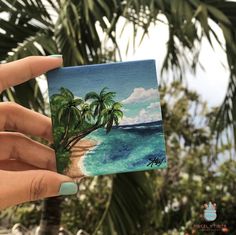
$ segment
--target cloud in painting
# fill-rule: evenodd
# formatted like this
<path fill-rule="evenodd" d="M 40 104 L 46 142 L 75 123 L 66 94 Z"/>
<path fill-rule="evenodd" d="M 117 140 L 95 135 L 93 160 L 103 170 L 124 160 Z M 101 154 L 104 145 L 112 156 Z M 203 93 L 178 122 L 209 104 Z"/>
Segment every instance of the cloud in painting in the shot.
<path fill-rule="evenodd" d="M 130 117 L 124 116 L 120 122 L 120 125 L 129 125 L 141 123 L 147 123 L 156 121 L 161 120 L 161 114 L 158 112 L 152 113 L 151 114 L 149 110 L 145 109 L 141 109 L 138 115 L 133 117 Z"/>
<path fill-rule="evenodd" d="M 147 89 L 140 87 L 138 88 L 134 88 L 134 89 L 130 96 L 122 101 L 123 104 L 129 104 L 139 102 L 141 102 L 153 99 L 153 98 L 157 98 L 157 90 L 153 88 Z"/>
<path fill-rule="evenodd" d="M 160 103 L 158 102 L 152 102 L 154 103 L 150 103 L 150 105 L 146 108 L 149 109 L 160 109 Z"/>

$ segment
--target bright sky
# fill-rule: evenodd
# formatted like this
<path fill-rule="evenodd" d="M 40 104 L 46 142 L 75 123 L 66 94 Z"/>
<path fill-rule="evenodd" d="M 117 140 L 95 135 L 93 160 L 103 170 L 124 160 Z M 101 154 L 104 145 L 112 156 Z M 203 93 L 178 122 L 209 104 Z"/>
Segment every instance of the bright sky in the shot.
<path fill-rule="evenodd" d="M 186 80 L 190 88 L 197 90 L 198 93 L 202 95 L 203 99 L 207 100 L 208 104 L 212 106 L 218 105 L 222 102 L 226 92 L 228 82 L 229 72 L 227 68 L 226 56 L 215 40 L 213 40 L 214 50 L 210 46 L 206 39 L 203 42 L 200 54 L 200 62 L 204 67 L 205 71 L 198 67 L 196 75 L 189 73 L 186 74 Z M 159 22 L 156 26 L 152 26 L 149 31 L 149 37 L 145 37 L 141 45 L 138 47 L 139 42 L 142 34 L 142 30 L 138 30 L 136 49 L 135 53 L 132 49 L 132 39 L 133 30 L 131 24 L 127 25 L 121 37 L 117 38 L 122 56 L 122 60 L 125 61 L 149 59 L 156 59 L 158 79 L 160 79 L 160 71 L 166 52 L 166 43 L 168 39 L 168 27 L 163 23 Z M 39 79 L 41 88 L 43 92 L 47 92 L 47 82 L 43 79 Z M 222 33 L 216 25 L 212 23 L 216 30 L 218 36 L 221 41 L 223 41 Z M 121 18 L 117 28 L 121 31 L 124 22 Z M 129 40 L 130 40 L 130 49 L 126 56 L 126 47 Z M 1 12 L 0 17 L 5 18 L 8 16 Z M 163 17 L 161 20 L 165 20 Z M 171 80 L 171 77 L 167 78 Z"/>
<path fill-rule="evenodd" d="M 197 90 L 198 93 L 202 95 L 203 99 L 207 101 L 210 106 L 220 105 L 225 96 L 227 88 L 229 73 L 227 66 L 226 56 L 224 52 L 215 40 L 212 40 L 214 47 L 214 51 L 206 39 L 204 38 L 200 54 L 200 61 L 203 66 L 205 70 L 204 72 L 199 65 L 195 76 L 189 72 L 186 75 L 186 79 L 188 84 L 191 89 Z M 152 26 L 150 29 L 149 37 L 145 37 L 142 43 L 136 50 L 134 53 L 130 49 L 128 55 L 125 54 L 127 42 L 132 36 L 132 25 L 128 26 L 119 40 L 119 45 L 122 53 L 123 61 L 135 60 L 144 59 L 156 59 L 158 79 L 160 79 L 160 72 L 161 68 L 166 52 L 166 43 L 168 39 L 168 28 L 164 23 L 159 23 L 155 26 Z M 216 30 L 218 36 L 221 41 L 223 41 L 223 36 L 221 32 L 218 27 L 213 22 L 212 25 Z M 141 37 L 141 29 L 137 37 L 137 38 Z M 139 38 L 136 43 L 138 44 Z M 170 77 L 167 79 L 171 79 Z"/>

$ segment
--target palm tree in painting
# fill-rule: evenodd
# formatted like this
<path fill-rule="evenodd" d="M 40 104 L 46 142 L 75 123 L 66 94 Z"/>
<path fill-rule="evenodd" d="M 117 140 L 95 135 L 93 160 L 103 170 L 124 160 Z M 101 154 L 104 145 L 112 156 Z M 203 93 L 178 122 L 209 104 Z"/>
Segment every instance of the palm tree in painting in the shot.
<path fill-rule="evenodd" d="M 106 125 L 106 131 L 107 133 L 111 130 L 114 123 L 117 125 L 119 124 L 119 120 L 122 119 L 123 115 L 123 112 L 121 111 L 122 105 L 118 102 L 114 102 L 111 107 L 107 109 L 104 109 L 101 114 L 103 120 Z"/>
<path fill-rule="evenodd" d="M 61 123 L 69 122 L 73 120 L 74 121 L 79 122 L 81 118 L 81 114 L 80 110 L 76 108 L 79 105 L 83 103 L 83 100 L 78 98 L 75 98 L 73 94 L 70 90 L 63 88 L 60 89 L 60 94 L 54 95 L 51 97 L 53 101 L 52 107 L 51 107 L 53 112 L 55 108 L 56 110 L 57 108 L 58 121 Z"/>
<path fill-rule="evenodd" d="M 54 95 L 52 97 L 52 104 L 51 106 L 54 125 L 58 125 L 59 126 L 64 125 L 65 127 L 59 138 L 62 140 L 57 144 L 63 145 L 68 141 L 68 137 L 70 129 L 73 130 L 73 127 L 78 126 L 80 123 L 82 119 L 82 114 L 80 110 L 77 107 L 83 103 L 83 99 L 75 98 L 73 94 L 70 90 L 63 88 L 60 89 L 60 94 Z M 57 143 L 57 138 L 56 141 Z"/>
<path fill-rule="evenodd" d="M 90 92 L 86 94 L 84 100 L 82 99 L 75 98 L 72 92 L 65 88 L 61 88 L 59 94 L 54 94 L 51 98 L 51 102 L 52 116 L 54 124 L 54 133 L 55 145 L 65 149 L 65 151 L 70 151 L 79 141 L 92 132 L 100 128 L 105 128 L 108 134 L 111 130 L 113 125 L 118 125 L 120 120 L 123 116 L 123 112 L 121 111 L 122 105 L 121 103 L 114 101 L 115 95 L 117 93 L 108 91 L 107 92 L 108 88 L 103 88 L 100 93 Z"/>
<path fill-rule="evenodd" d="M 90 105 L 85 102 L 84 102 L 80 105 L 81 117 L 81 118 L 88 122 L 91 122 L 93 119 L 93 113 Z"/>
<path fill-rule="evenodd" d="M 98 115 L 101 114 L 102 110 L 103 110 L 112 103 L 114 102 L 113 99 L 115 95 L 115 92 L 106 92 L 107 88 L 105 88 L 107 87 L 103 88 L 99 94 L 95 92 L 90 92 L 86 94 L 85 99 L 85 100 L 89 100 L 92 101 L 91 104 L 91 106 L 94 111 L 94 115 Z"/>

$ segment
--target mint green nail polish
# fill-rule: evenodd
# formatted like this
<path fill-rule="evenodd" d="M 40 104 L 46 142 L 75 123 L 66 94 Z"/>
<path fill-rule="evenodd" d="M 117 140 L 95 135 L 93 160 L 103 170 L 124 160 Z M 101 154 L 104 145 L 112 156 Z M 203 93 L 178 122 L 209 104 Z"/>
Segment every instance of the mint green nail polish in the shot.
<path fill-rule="evenodd" d="M 76 183 L 72 182 L 65 182 L 61 184 L 60 189 L 58 195 L 69 195 L 76 194 L 78 190 L 78 187 Z"/>
<path fill-rule="evenodd" d="M 62 58 L 62 55 L 60 54 L 56 54 L 54 55 L 49 55 L 49 57 L 60 58 Z"/>

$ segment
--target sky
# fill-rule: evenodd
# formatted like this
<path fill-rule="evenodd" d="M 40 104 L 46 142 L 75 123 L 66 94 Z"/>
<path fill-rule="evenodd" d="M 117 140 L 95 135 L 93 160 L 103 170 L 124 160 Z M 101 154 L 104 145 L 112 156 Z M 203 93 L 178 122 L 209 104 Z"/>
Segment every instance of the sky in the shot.
<path fill-rule="evenodd" d="M 141 61 L 122 63 L 112 63 L 104 65 L 93 66 L 80 66 L 76 68 L 75 67 L 58 69 L 53 71 L 48 74 L 49 88 L 50 95 L 57 93 L 62 86 L 69 89 L 78 97 L 84 97 L 86 93 L 93 91 L 99 93 L 105 86 L 111 91 L 116 92 L 115 100 L 122 103 L 124 116 L 120 123 L 121 125 L 143 123 L 157 121 L 161 119 L 161 114 L 158 94 L 155 61 L 153 60 L 144 60 L 146 61 Z"/>
<path fill-rule="evenodd" d="M 190 88 L 197 91 L 208 104 L 211 107 L 216 106 L 221 104 L 225 96 L 228 83 L 229 73 L 226 56 L 224 52 L 213 38 L 212 42 L 214 49 L 209 44 L 205 38 L 203 41 L 200 53 L 200 62 L 204 67 L 204 71 L 198 66 L 196 74 L 186 73 L 185 80 L 189 87 Z M 144 37 L 142 44 L 139 46 L 139 42 L 142 35 L 142 29 L 137 29 L 136 51 L 132 50 L 132 46 L 131 46 L 126 55 L 126 49 L 128 41 L 132 45 L 133 42 L 131 39 L 133 34 L 133 29 L 131 24 L 127 24 L 121 36 L 121 32 L 125 21 L 121 18 L 118 23 L 117 30 L 117 39 L 120 49 L 122 57 L 122 61 L 127 61 L 149 59 L 156 59 L 157 75 L 159 82 L 161 78 L 160 72 L 166 51 L 166 43 L 168 39 L 168 28 L 165 22 L 165 18 L 160 15 L 159 19 L 165 23 L 157 22 L 156 26 L 152 25 L 149 30 L 149 35 Z M 44 76 L 38 79 L 42 91 L 46 94 L 47 92 L 47 83 Z M 223 41 L 223 37 L 222 33 L 216 24 L 210 22 L 212 27 L 214 27 L 220 41 Z M 6 14 L 0 12 L 0 17 L 7 18 Z M 102 38 L 103 33 L 101 29 L 99 34 Z M 171 80 L 171 76 L 169 74 L 167 79 Z"/>
<path fill-rule="evenodd" d="M 192 74 L 188 70 L 184 79 L 190 89 L 197 91 L 208 104 L 211 107 L 217 106 L 221 104 L 226 94 L 229 76 L 229 70 L 227 66 L 227 61 L 226 56 L 223 50 L 212 37 L 212 44 L 214 48 L 213 49 L 205 37 L 203 39 L 202 46 L 200 49 L 199 61 L 204 66 L 204 70 L 199 66 L 197 66 L 196 74 Z M 127 61 L 145 59 L 155 59 L 157 67 L 157 75 L 159 82 L 161 78 L 160 72 L 166 53 L 166 44 L 168 40 L 168 26 L 165 24 L 166 19 L 160 15 L 159 19 L 165 23 L 157 22 L 156 26 L 152 25 L 149 30 L 149 35 L 144 38 L 140 46 L 139 47 L 139 42 L 142 35 L 142 30 L 138 29 L 136 43 L 137 47 L 135 51 L 130 47 L 127 54 L 125 53 L 128 40 L 132 44 L 131 38 L 133 33 L 133 29 L 131 24 L 128 24 L 123 32 L 121 37 L 118 38 L 118 43 L 122 56 L 123 61 Z M 220 41 L 224 42 L 222 33 L 217 25 L 210 21 L 211 26 L 215 29 L 217 35 Z M 170 82 L 172 79 L 171 74 L 163 75 L 163 79 L 168 79 Z M 124 20 L 120 19 L 119 25 L 124 25 Z M 121 32 L 122 26 L 117 27 Z"/>
<path fill-rule="evenodd" d="M 227 61 L 226 56 L 223 50 L 214 39 L 212 39 L 213 49 L 207 40 L 203 38 L 203 41 L 199 57 L 200 63 L 204 66 L 204 70 L 199 66 L 197 66 L 196 74 L 194 74 L 187 72 L 184 80 L 190 89 L 197 91 L 201 96 L 203 100 L 207 102 L 209 107 L 217 106 L 221 104 L 225 96 L 227 89 L 229 74 L 229 70 L 227 66 Z M 131 39 L 133 34 L 133 29 L 131 24 L 127 24 L 122 34 L 121 33 L 124 23 L 124 19 L 121 18 L 118 23 L 117 30 L 117 39 L 120 49 L 122 57 L 122 61 L 129 61 L 149 59 L 154 59 L 156 62 L 157 78 L 160 83 L 161 77 L 160 72 L 164 58 L 166 54 L 166 45 L 168 38 L 168 28 L 165 23 L 157 22 L 156 26 L 152 25 L 150 28 L 148 36 L 145 36 L 141 44 L 139 46 L 139 42 L 142 35 L 142 30 L 138 28 L 136 42 L 136 50 L 132 50 L 132 45 L 126 54 L 126 50 L 127 44 L 130 40 L 130 46 L 133 43 Z M 44 77 L 39 79 L 41 90 L 45 93 L 47 93 L 47 83 Z M 211 26 L 215 28 L 218 37 L 220 41 L 223 41 L 223 36 L 217 25 L 211 22 Z M 170 74 L 163 76 L 163 79 L 167 79 L 171 82 L 172 78 Z M 100 31 L 99 35 L 102 37 L 103 33 Z M 166 21 L 162 17 L 161 20 Z"/>

